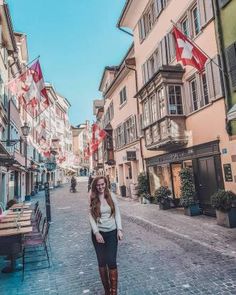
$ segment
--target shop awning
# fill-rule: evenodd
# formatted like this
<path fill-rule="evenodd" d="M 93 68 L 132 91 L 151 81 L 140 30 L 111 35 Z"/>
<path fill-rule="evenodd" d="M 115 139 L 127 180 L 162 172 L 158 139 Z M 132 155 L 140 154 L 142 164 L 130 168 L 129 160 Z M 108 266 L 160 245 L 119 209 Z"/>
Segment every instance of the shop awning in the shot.
<path fill-rule="evenodd" d="M 0 141 L 0 166 L 6 166 L 13 163 L 14 161 L 14 159 L 6 149 L 2 143 Z"/>
<path fill-rule="evenodd" d="M 236 104 L 234 104 L 232 108 L 228 111 L 227 116 L 227 118 L 230 122 L 232 120 L 236 120 Z"/>

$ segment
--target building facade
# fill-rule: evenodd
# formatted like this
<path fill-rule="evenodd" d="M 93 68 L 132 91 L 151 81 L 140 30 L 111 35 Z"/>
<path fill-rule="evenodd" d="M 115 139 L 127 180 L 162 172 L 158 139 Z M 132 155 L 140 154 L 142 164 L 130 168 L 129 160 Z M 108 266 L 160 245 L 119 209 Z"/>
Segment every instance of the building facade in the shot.
<path fill-rule="evenodd" d="M 141 103 L 143 139 L 144 148 L 144 156 L 150 181 L 150 187 L 152 193 L 161 185 L 169 186 L 175 199 L 180 197 L 180 180 L 179 173 L 183 166 L 192 168 L 194 174 L 196 187 L 200 204 L 206 214 L 214 214 L 211 205 L 211 195 L 220 188 L 236 191 L 235 178 L 236 172 L 235 165 L 231 163 L 231 155 L 236 146 L 230 139 L 226 129 L 226 113 L 223 81 L 220 66 L 220 59 L 215 30 L 214 9 L 211 1 L 205 1 L 185 0 L 181 1 L 169 0 L 142 1 L 128 0 L 125 5 L 118 23 L 118 27 L 131 29 L 133 33 L 134 46 L 138 85 L 138 90 L 135 96 Z M 184 67 L 176 61 L 174 41 L 172 36 L 173 22 L 209 56 L 204 72 L 200 73 L 194 68 L 189 66 Z"/>
<path fill-rule="evenodd" d="M 142 148 L 140 136 L 141 135 L 139 121 L 139 103 L 134 97 L 137 91 L 136 68 L 136 63 L 134 55 L 134 46 L 132 45 L 118 67 L 106 67 L 100 85 L 100 89 L 105 100 L 103 117 L 102 118 L 102 128 L 106 131 L 107 135 L 103 143 L 104 168 L 106 175 L 109 175 L 110 181 L 113 185 L 117 187 L 116 191 L 128 197 L 135 197 L 135 188 L 137 184 L 138 174 L 143 171 L 143 165 Z"/>

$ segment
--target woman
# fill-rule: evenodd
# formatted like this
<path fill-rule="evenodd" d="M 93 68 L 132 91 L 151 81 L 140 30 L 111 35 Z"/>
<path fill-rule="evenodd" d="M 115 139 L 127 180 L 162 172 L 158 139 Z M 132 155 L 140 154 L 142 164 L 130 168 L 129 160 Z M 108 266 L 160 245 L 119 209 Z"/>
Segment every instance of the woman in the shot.
<path fill-rule="evenodd" d="M 105 295 L 117 295 L 117 281 L 118 277 L 116 260 L 118 241 L 123 239 L 123 237 L 120 213 L 116 198 L 110 194 L 108 187 L 107 179 L 103 176 L 99 176 L 94 179 L 92 183 L 90 195 L 90 210 L 89 217 L 92 230 L 92 239 L 95 249 L 97 257 L 100 275 L 105 291 Z"/>

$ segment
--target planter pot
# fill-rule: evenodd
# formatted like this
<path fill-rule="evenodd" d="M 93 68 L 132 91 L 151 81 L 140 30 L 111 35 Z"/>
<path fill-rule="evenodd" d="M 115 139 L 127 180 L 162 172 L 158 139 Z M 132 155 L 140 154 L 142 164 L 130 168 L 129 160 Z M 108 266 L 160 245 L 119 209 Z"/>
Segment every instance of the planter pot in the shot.
<path fill-rule="evenodd" d="M 151 203 L 150 200 L 149 200 L 145 198 L 143 198 L 143 203 L 146 204 L 150 204 Z"/>
<path fill-rule="evenodd" d="M 190 216 L 196 216 L 201 214 L 201 211 L 198 204 L 194 205 L 193 205 L 187 208 L 184 208 L 185 215 Z"/>
<path fill-rule="evenodd" d="M 144 197 L 140 197 L 140 200 L 141 204 L 150 204 L 150 201 Z"/>
<path fill-rule="evenodd" d="M 165 210 L 170 209 L 170 204 L 166 203 L 162 204 L 161 202 L 159 205 L 159 209 L 161 210 Z"/>
<path fill-rule="evenodd" d="M 217 224 L 225 227 L 232 228 L 236 227 L 236 208 L 232 208 L 229 212 L 224 212 L 217 210 L 216 211 L 217 220 Z"/>

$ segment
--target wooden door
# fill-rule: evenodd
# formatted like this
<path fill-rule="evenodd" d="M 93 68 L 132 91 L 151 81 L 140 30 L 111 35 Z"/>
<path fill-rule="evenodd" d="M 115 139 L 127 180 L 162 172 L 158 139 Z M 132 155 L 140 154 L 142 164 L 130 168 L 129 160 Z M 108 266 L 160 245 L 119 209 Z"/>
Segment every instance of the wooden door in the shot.
<path fill-rule="evenodd" d="M 213 155 L 212 157 L 207 157 L 198 159 L 198 186 L 199 198 L 200 204 L 206 212 L 204 213 L 208 214 L 213 215 L 216 214 L 211 205 L 211 196 L 216 192 L 218 188 L 216 174 L 214 159 Z"/>

